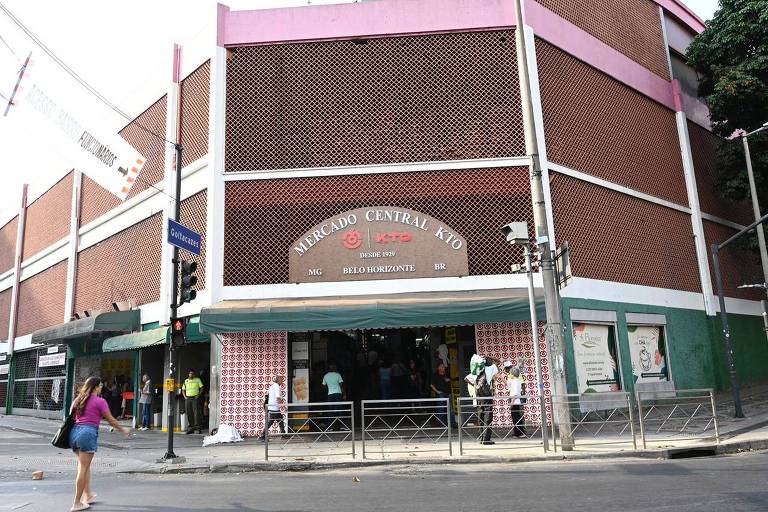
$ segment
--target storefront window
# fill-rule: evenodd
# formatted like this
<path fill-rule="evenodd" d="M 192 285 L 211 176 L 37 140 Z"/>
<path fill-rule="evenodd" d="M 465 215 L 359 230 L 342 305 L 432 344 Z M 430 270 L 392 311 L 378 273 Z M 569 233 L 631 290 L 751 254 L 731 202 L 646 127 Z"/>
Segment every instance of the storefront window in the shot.
<path fill-rule="evenodd" d="M 663 326 L 643 325 L 628 325 L 628 339 L 634 379 L 635 384 L 668 381 L 670 377 L 665 334 Z"/>
<path fill-rule="evenodd" d="M 615 330 L 614 325 L 590 323 L 581 323 L 573 322 L 573 344 L 579 394 L 618 391 L 622 390 L 620 367 L 618 363 L 619 357 L 615 337 Z"/>

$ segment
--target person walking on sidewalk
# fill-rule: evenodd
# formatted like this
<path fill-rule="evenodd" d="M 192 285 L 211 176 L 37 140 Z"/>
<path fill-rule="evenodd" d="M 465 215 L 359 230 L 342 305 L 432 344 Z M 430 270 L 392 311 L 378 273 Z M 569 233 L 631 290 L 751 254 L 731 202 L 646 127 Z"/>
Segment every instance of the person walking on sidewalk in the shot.
<path fill-rule="evenodd" d="M 90 485 L 91 477 L 91 464 L 98 447 L 98 429 L 102 418 L 106 419 L 111 426 L 123 433 L 126 437 L 130 437 L 130 431 L 122 426 L 112 415 L 106 401 L 99 396 L 104 385 L 99 377 L 89 377 L 81 387 L 72 405 L 71 411 L 75 416 L 75 424 L 70 432 L 69 443 L 78 460 L 78 469 L 75 484 L 75 494 L 73 503 L 70 511 L 87 510 L 97 497 L 97 493 L 93 493 Z"/>
<path fill-rule="evenodd" d="M 182 393 L 185 399 L 185 410 L 188 423 L 188 427 L 185 433 L 188 434 L 194 433 L 201 434 L 201 429 L 202 415 L 201 404 L 203 385 L 201 380 L 194 369 L 190 369 L 188 373 L 188 377 L 184 382 L 182 389 Z"/>
<path fill-rule="evenodd" d="M 265 425 L 263 431 L 257 438 L 258 441 L 263 441 L 267 433 L 274 423 L 278 422 L 279 431 L 282 435 L 286 433 L 285 426 L 282 414 L 280 410 L 280 404 L 282 403 L 281 394 L 281 387 L 284 381 L 284 376 L 277 375 L 273 379 L 273 381 L 269 388 L 266 400 L 268 417 L 265 420 Z"/>
<path fill-rule="evenodd" d="M 139 402 L 141 411 L 142 423 L 140 430 L 144 431 L 149 430 L 151 423 L 151 414 L 152 402 L 154 391 L 150 378 L 147 374 L 144 374 L 142 378 L 143 385 L 140 394 Z"/>

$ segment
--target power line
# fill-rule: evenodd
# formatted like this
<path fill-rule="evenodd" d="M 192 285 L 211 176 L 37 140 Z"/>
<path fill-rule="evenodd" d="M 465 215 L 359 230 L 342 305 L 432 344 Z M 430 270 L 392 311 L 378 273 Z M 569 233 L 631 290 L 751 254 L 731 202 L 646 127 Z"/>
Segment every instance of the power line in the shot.
<path fill-rule="evenodd" d="M 28 28 L 0 1 L 0 9 L 38 46 L 57 64 L 75 80 L 93 95 L 112 110 L 131 123 L 134 124 L 148 133 L 167 143 L 175 146 L 177 144 L 172 142 L 139 123 L 107 98 L 91 85 L 60 58 Z M 7 43 L 3 40 L 5 44 L 14 55 L 16 55 Z"/>
<path fill-rule="evenodd" d="M 2 36 L 0 36 L 0 40 L 16 58 L 17 60 L 21 60 L 20 59 L 19 57 Z"/>

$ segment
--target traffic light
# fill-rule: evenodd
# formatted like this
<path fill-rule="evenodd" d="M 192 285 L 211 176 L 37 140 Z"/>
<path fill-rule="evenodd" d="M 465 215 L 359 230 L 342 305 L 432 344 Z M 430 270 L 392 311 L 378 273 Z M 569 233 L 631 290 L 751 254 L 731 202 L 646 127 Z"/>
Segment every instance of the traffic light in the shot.
<path fill-rule="evenodd" d="M 182 318 L 172 319 L 171 326 L 171 342 L 173 346 L 178 347 L 185 345 L 186 341 L 185 337 L 186 333 L 186 321 Z"/>
<path fill-rule="evenodd" d="M 180 297 L 179 305 L 190 302 L 196 298 L 196 292 L 193 288 L 197 283 L 197 277 L 193 275 L 197 268 L 197 263 L 193 261 L 186 261 L 182 260 L 180 263 L 181 278 Z"/>

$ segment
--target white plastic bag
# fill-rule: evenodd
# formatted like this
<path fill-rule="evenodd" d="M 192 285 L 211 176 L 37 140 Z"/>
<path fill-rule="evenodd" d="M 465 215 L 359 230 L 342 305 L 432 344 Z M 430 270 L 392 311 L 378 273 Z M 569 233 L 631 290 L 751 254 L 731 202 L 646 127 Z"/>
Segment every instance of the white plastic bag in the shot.
<path fill-rule="evenodd" d="M 239 442 L 243 440 L 238 431 L 232 426 L 225 424 L 220 424 L 215 435 L 207 436 L 203 439 L 203 447 L 215 444 L 226 443 Z"/>

